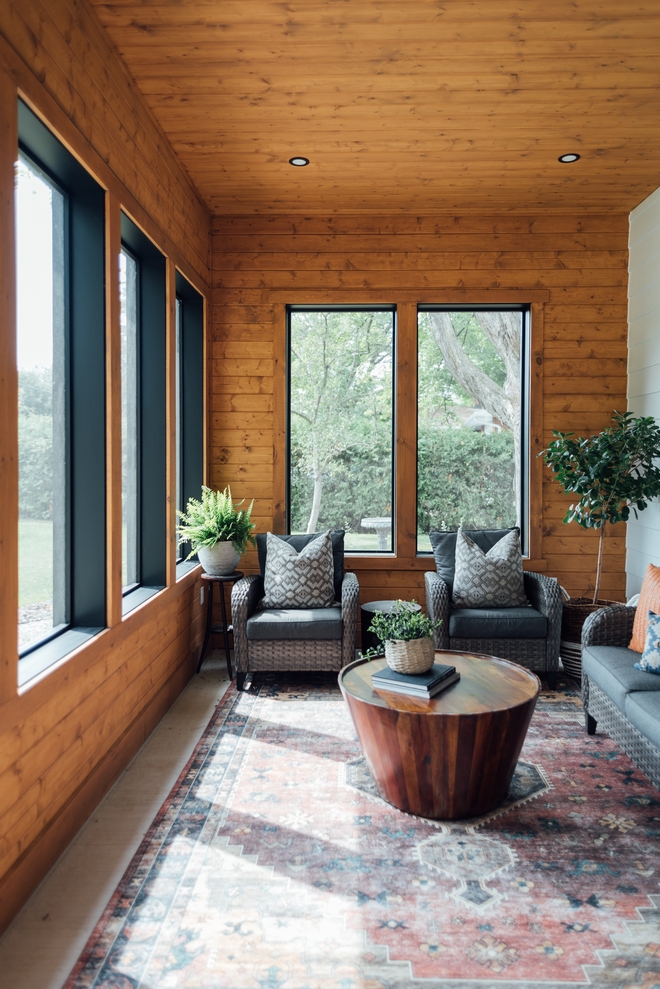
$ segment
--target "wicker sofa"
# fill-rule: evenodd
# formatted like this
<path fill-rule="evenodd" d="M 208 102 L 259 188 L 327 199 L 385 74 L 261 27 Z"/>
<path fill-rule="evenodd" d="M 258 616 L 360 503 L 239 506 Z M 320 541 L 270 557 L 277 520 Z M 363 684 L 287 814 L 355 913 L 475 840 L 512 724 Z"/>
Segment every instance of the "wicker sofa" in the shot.
<path fill-rule="evenodd" d="M 258 671 L 338 671 L 355 657 L 359 591 L 358 580 L 354 573 L 344 572 L 343 559 L 343 530 L 336 530 L 331 533 L 333 543 L 334 573 L 336 604 L 328 608 L 296 609 L 263 609 L 260 604 L 264 594 L 264 576 L 266 559 L 266 536 L 257 535 L 260 569 L 260 574 L 244 577 L 233 586 L 231 600 L 237 689 L 243 690 L 247 674 Z M 298 552 L 318 534 L 279 537 L 292 544 Z"/>
<path fill-rule="evenodd" d="M 614 740 L 656 787 L 660 789 L 660 676 L 635 669 L 633 664 L 639 660 L 640 654 L 628 648 L 636 609 L 621 604 L 600 609 L 589 616 L 582 630 L 582 697 L 585 714 L 585 724 L 588 734 L 594 734 L 598 724 Z"/>

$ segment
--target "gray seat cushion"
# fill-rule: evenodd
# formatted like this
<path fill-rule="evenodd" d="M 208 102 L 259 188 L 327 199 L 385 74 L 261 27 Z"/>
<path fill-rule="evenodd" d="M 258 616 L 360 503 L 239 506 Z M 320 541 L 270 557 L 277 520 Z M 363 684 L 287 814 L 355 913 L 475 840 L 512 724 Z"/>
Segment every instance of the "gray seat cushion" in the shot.
<path fill-rule="evenodd" d="M 625 713 L 629 720 L 647 739 L 660 749 L 660 693 L 657 688 L 647 691 L 639 691 L 627 695 L 625 703 Z M 660 680 L 660 676 L 656 674 L 645 674 L 656 680 Z"/>
<path fill-rule="evenodd" d="M 457 531 L 430 531 L 429 535 L 437 571 L 439 575 L 446 583 L 451 593 L 453 587 L 455 568 L 455 559 Z M 509 529 L 489 530 L 474 530 L 464 529 L 463 532 L 486 554 L 504 535 L 513 530 Z"/>
<path fill-rule="evenodd" d="M 449 616 L 449 638 L 542 639 L 547 638 L 547 618 L 533 607 L 515 607 L 513 608 L 498 608 L 478 609 L 468 608 L 451 610 Z"/>
<path fill-rule="evenodd" d="M 344 540 L 345 530 L 331 530 L 331 536 L 333 555 L 335 599 L 341 601 L 344 572 Z M 279 535 L 278 537 L 293 546 L 298 553 L 311 541 L 322 533 L 313 533 L 311 534 Z M 267 552 L 267 533 L 259 533 L 256 537 L 260 574 L 264 578 Z"/>
<path fill-rule="evenodd" d="M 629 693 L 640 691 L 660 691 L 660 676 L 635 669 L 633 664 L 639 661 L 640 654 L 622 646 L 589 645 L 584 647 L 582 655 L 582 665 L 584 673 L 604 691 L 623 713 L 627 713 L 626 708 L 626 698 Z"/>
<path fill-rule="evenodd" d="M 341 608 L 323 608 L 319 609 L 271 609 L 256 612 L 247 622 L 247 639 L 254 640 L 341 640 L 343 633 L 343 624 Z"/>

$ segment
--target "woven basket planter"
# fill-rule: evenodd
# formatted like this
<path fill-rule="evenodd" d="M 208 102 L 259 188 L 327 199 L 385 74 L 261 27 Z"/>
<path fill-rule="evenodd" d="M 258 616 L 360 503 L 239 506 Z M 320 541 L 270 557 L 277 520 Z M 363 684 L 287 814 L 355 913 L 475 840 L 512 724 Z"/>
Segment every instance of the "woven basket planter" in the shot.
<path fill-rule="evenodd" d="M 430 669 L 433 664 L 435 651 L 432 637 L 408 640 L 386 640 L 384 645 L 386 661 L 389 667 L 397 672 L 405 674 L 420 674 Z"/>
<path fill-rule="evenodd" d="M 600 600 L 595 604 L 588 597 L 579 597 L 563 602 L 560 649 L 560 656 L 565 670 L 571 676 L 580 679 L 582 673 L 581 654 L 582 656 L 581 639 L 582 627 L 590 614 L 603 607 L 616 603 L 608 600 Z"/>

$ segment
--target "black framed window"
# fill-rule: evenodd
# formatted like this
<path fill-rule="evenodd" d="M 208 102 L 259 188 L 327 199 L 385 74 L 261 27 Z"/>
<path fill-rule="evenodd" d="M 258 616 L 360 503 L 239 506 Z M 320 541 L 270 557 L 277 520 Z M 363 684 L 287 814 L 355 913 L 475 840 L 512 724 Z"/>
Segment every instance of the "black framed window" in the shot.
<path fill-rule="evenodd" d="M 18 101 L 19 156 L 16 187 L 17 241 L 17 353 L 19 384 L 19 683 L 25 683 L 103 628 L 106 621 L 105 502 L 105 418 L 104 191 L 28 107 Z"/>
<path fill-rule="evenodd" d="M 176 506 L 178 511 L 183 511 L 190 497 L 200 498 L 204 474 L 204 301 L 202 296 L 181 273 L 176 272 L 176 399 L 175 417 L 176 425 Z M 188 554 L 188 548 L 184 545 L 177 549 L 177 573 L 181 576 L 193 563 L 187 564 L 183 562 Z"/>
<path fill-rule="evenodd" d="M 527 552 L 528 532 L 529 372 L 528 366 L 530 307 L 522 306 L 419 306 L 418 316 L 417 552 L 431 552 L 428 531 L 459 528 L 494 529 L 520 525 L 523 552 Z"/>
<path fill-rule="evenodd" d="M 289 532 L 313 532 L 336 528 L 346 529 L 345 550 L 363 553 L 392 551 L 394 508 L 394 355 L 395 307 L 288 307 L 288 312 L 288 484 L 287 499 Z"/>
<path fill-rule="evenodd" d="M 123 213 L 121 219 L 120 293 L 122 342 L 122 481 L 124 614 L 166 585 L 166 535 L 167 491 L 166 455 L 166 259 L 146 235 Z"/>
<path fill-rule="evenodd" d="M 122 576 L 123 594 L 129 593 L 140 582 L 139 536 L 140 493 L 139 461 L 139 378 L 140 374 L 139 355 L 139 314 L 138 287 L 140 278 L 138 261 L 127 249 L 122 249 L 120 256 L 120 316 L 121 338 L 121 404 L 122 426 Z"/>

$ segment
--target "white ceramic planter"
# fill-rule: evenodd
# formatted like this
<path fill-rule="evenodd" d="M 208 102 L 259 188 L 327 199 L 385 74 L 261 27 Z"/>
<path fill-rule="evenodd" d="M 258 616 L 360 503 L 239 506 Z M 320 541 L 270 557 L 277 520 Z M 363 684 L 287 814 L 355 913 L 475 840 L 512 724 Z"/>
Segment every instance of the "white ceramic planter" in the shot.
<path fill-rule="evenodd" d="M 385 640 L 385 658 L 389 667 L 399 673 L 414 674 L 426 672 L 433 665 L 435 652 L 433 639 L 429 637 L 410 640 Z"/>
<path fill-rule="evenodd" d="M 235 571 L 241 555 L 236 552 L 231 541 L 217 542 L 213 547 L 200 548 L 197 555 L 200 563 L 207 574 L 215 576 L 223 576 L 231 574 Z"/>

